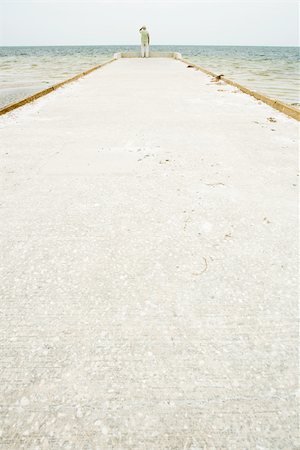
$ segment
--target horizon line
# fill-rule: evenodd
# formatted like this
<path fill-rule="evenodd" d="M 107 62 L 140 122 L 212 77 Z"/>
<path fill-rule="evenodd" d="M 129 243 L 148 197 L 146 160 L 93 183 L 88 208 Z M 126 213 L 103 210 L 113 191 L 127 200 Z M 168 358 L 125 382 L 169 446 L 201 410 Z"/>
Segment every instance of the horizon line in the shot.
<path fill-rule="evenodd" d="M 40 44 L 42 45 L 36 44 L 6 44 L 4 45 L 0 44 L 0 48 L 7 47 L 102 47 L 106 46 L 115 47 L 134 46 L 138 47 L 141 45 L 138 43 L 130 44 L 125 44 Z M 257 44 L 150 44 L 150 47 L 161 46 L 166 46 L 170 47 L 175 46 L 194 46 L 203 47 L 207 46 L 226 47 L 277 47 L 296 48 L 300 48 L 300 44 L 294 45 Z"/>

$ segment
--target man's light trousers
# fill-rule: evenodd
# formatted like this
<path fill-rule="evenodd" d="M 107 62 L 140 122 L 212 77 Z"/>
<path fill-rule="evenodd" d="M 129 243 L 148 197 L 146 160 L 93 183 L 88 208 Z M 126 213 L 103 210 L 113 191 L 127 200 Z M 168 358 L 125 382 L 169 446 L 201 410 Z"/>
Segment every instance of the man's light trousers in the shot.
<path fill-rule="evenodd" d="M 149 44 L 141 44 L 141 56 L 143 57 L 147 56 L 145 57 L 149 57 Z"/>

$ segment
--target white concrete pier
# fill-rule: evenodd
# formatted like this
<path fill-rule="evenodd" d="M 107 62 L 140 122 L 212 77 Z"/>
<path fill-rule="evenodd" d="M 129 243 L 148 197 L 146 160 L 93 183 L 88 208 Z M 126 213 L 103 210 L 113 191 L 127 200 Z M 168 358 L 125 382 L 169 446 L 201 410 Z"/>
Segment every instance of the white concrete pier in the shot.
<path fill-rule="evenodd" d="M 298 194 L 297 153 L 298 123 L 230 86 L 211 82 L 209 77 L 173 59 L 120 59 L 53 93 L 0 118 L 1 202 L 1 312 L 0 449 L 123 449 L 133 450 L 205 449 L 297 449 L 297 236 Z"/>

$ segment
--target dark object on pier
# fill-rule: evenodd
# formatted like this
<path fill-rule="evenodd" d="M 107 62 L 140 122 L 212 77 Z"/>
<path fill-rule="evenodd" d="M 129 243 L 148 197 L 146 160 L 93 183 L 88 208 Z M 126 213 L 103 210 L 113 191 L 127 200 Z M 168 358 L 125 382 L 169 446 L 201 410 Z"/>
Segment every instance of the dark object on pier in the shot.
<path fill-rule="evenodd" d="M 221 76 L 222 77 L 225 75 L 221 74 L 216 76 L 212 79 L 212 82 L 217 82 L 221 80 Z"/>

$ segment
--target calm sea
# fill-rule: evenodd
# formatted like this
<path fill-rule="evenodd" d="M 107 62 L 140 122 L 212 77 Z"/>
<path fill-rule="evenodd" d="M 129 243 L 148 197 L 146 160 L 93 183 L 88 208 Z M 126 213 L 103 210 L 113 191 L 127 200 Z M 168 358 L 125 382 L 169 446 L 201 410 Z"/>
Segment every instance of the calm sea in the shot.
<path fill-rule="evenodd" d="M 151 46 L 154 51 L 176 51 L 181 53 L 185 58 L 217 73 L 222 73 L 227 77 L 264 94 L 300 108 L 299 87 L 299 47 L 256 47 L 234 46 Z M 0 47 L 0 108 L 10 103 L 21 99 L 33 93 L 57 83 L 98 64 L 110 58 L 115 53 L 119 51 L 137 51 L 140 47 L 134 46 L 61 46 L 57 47 Z"/>

